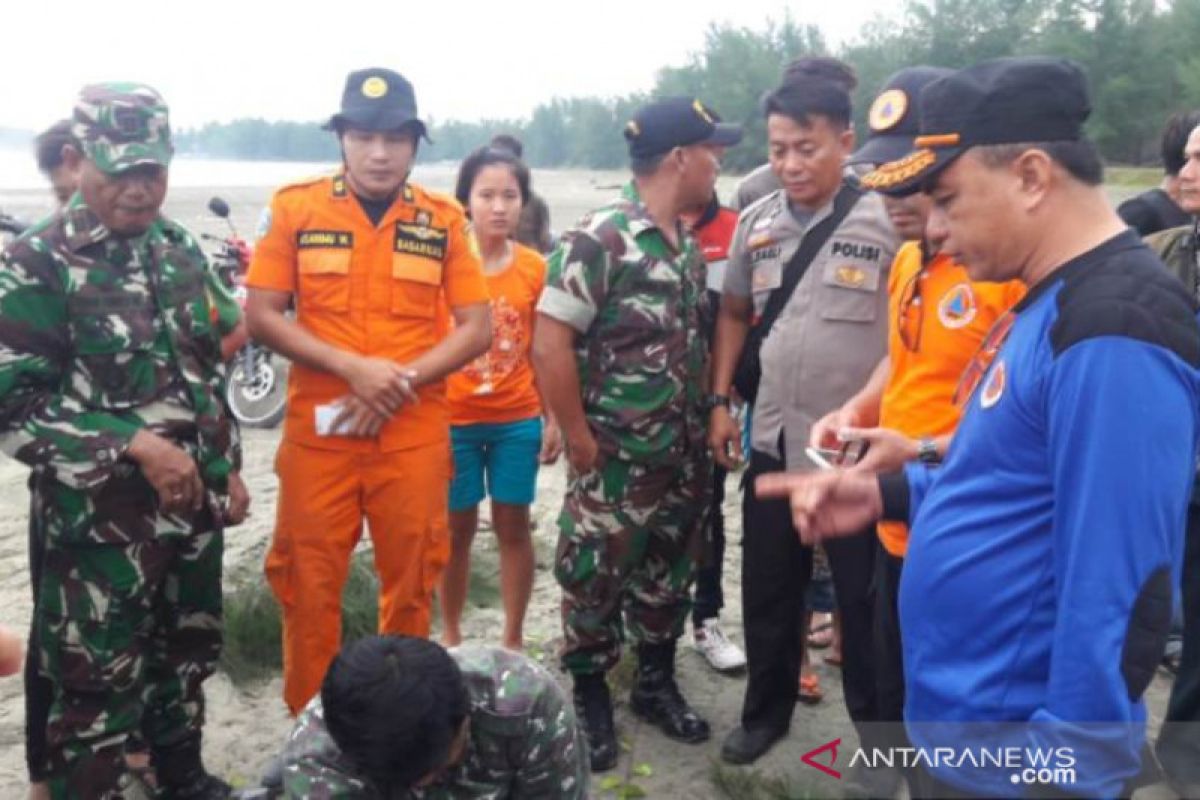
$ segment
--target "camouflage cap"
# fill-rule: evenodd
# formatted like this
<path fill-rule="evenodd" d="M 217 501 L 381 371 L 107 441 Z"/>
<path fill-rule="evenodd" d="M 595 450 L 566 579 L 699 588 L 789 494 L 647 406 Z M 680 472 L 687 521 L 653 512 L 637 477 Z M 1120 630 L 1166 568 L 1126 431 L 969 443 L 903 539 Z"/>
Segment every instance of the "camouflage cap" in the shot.
<path fill-rule="evenodd" d="M 84 155 L 105 173 L 114 174 L 141 164 L 169 165 L 173 152 L 166 103 L 157 91 L 143 84 L 120 82 L 87 85 L 82 89 L 73 114 L 72 133 L 82 147 Z"/>

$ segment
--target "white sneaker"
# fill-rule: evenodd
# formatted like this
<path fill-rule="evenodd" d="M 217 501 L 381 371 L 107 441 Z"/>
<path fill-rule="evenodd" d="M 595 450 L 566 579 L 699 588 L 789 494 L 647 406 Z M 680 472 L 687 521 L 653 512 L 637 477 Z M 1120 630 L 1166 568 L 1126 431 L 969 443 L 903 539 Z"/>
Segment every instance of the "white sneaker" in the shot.
<path fill-rule="evenodd" d="M 743 669 L 746 664 L 746 658 L 742 650 L 727 638 L 721 629 L 718 618 L 711 618 L 704 621 L 703 626 L 693 630 L 693 647 L 703 655 L 712 668 L 720 672 L 729 672 Z"/>

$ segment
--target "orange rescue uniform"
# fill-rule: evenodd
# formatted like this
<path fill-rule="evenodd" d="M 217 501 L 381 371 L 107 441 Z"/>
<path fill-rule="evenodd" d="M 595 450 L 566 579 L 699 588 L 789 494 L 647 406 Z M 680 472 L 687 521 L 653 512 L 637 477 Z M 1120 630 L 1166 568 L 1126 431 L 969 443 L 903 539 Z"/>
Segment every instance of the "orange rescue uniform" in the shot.
<path fill-rule="evenodd" d="M 926 262 L 921 244 L 910 240 L 899 249 L 889 276 L 889 375 L 881 403 L 880 426 L 898 431 L 911 438 L 936 437 L 954 432 L 962 413 L 952 400 L 960 376 L 995 321 L 1024 295 L 1025 287 L 1018 281 L 1003 283 L 971 282 L 965 267 L 938 253 Z M 897 522 L 880 522 L 877 530 L 884 548 L 893 556 L 904 557 L 908 543 L 908 526 Z"/>
<path fill-rule="evenodd" d="M 451 469 L 448 413 L 443 382 L 420 387 L 420 403 L 402 407 L 373 439 L 320 434 L 316 425 L 316 409 L 351 393 L 348 384 L 336 375 L 293 364 L 289 374 L 288 409 L 275 467 L 280 481 L 276 527 L 264 570 L 284 613 L 284 698 L 294 715 L 314 696 L 341 642 L 341 593 L 365 516 L 371 533 L 380 581 L 380 632 L 429 636 L 431 595 L 449 556 L 447 495 Z M 288 185 L 275 193 L 246 279 L 251 288 L 293 293 L 296 299 L 296 322 L 314 336 L 342 350 L 407 364 L 431 349 L 444 335 L 436 317 L 442 299 L 452 307 L 488 302 L 487 288 L 462 209 L 453 199 L 407 184 L 377 225 L 373 225 L 340 174 Z"/>

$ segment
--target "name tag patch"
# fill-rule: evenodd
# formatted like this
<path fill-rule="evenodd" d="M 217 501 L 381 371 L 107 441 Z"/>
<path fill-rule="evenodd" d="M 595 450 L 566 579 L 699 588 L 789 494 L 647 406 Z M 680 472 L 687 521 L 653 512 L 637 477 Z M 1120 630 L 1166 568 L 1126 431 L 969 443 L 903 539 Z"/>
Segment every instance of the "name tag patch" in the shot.
<path fill-rule="evenodd" d="M 880 247 L 873 245 L 851 242 L 834 240 L 831 246 L 831 256 L 878 262 L 881 258 L 882 252 Z"/>
<path fill-rule="evenodd" d="M 353 233 L 345 231 L 310 230 L 304 230 L 297 233 L 297 247 L 302 249 L 307 248 L 333 248 L 350 249 L 353 244 Z"/>

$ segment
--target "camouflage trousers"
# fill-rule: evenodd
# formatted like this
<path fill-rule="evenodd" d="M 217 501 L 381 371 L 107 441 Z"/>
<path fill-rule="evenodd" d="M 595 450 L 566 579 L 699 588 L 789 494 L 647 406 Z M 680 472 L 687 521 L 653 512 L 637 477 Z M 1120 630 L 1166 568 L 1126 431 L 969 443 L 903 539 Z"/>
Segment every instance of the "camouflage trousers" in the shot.
<path fill-rule="evenodd" d="M 201 684 L 215 670 L 221 647 L 221 562 L 224 536 L 209 507 L 189 519 L 159 514 L 154 492 L 139 474 L 112 478 L 94 498 L 51 481 L 41 483 L 46 538 L 31 641 L 40 674 L 54 686 L 45 736 L 45 773 L 52 798 L 139 798 L 140 785 L 126 769 L 125 744 L 129 734 L 142 730 L 158 763 L 180 762 L 179 753 L 195 752 L 197 765 L 204 705 Z"/>
<path fill-rule="evenodd" d="M 587 475 L 571 476 L 559 520 L 559 532 L 554 573 L 563 591 L 562 612 L 565 640 L 561 656 L 563 668 L 575 675 L 607 671 L 618 662 L 625 629 L 634 641 L 655 644 L 678 639 L 691 606 L 691 586 L 704 546 L 705 517 L 709 512 L 708 494 L 711 490 L 711 463 L 705 458 L 688 457 L 682 463 L 653 467 L 611 459 Z"/>

